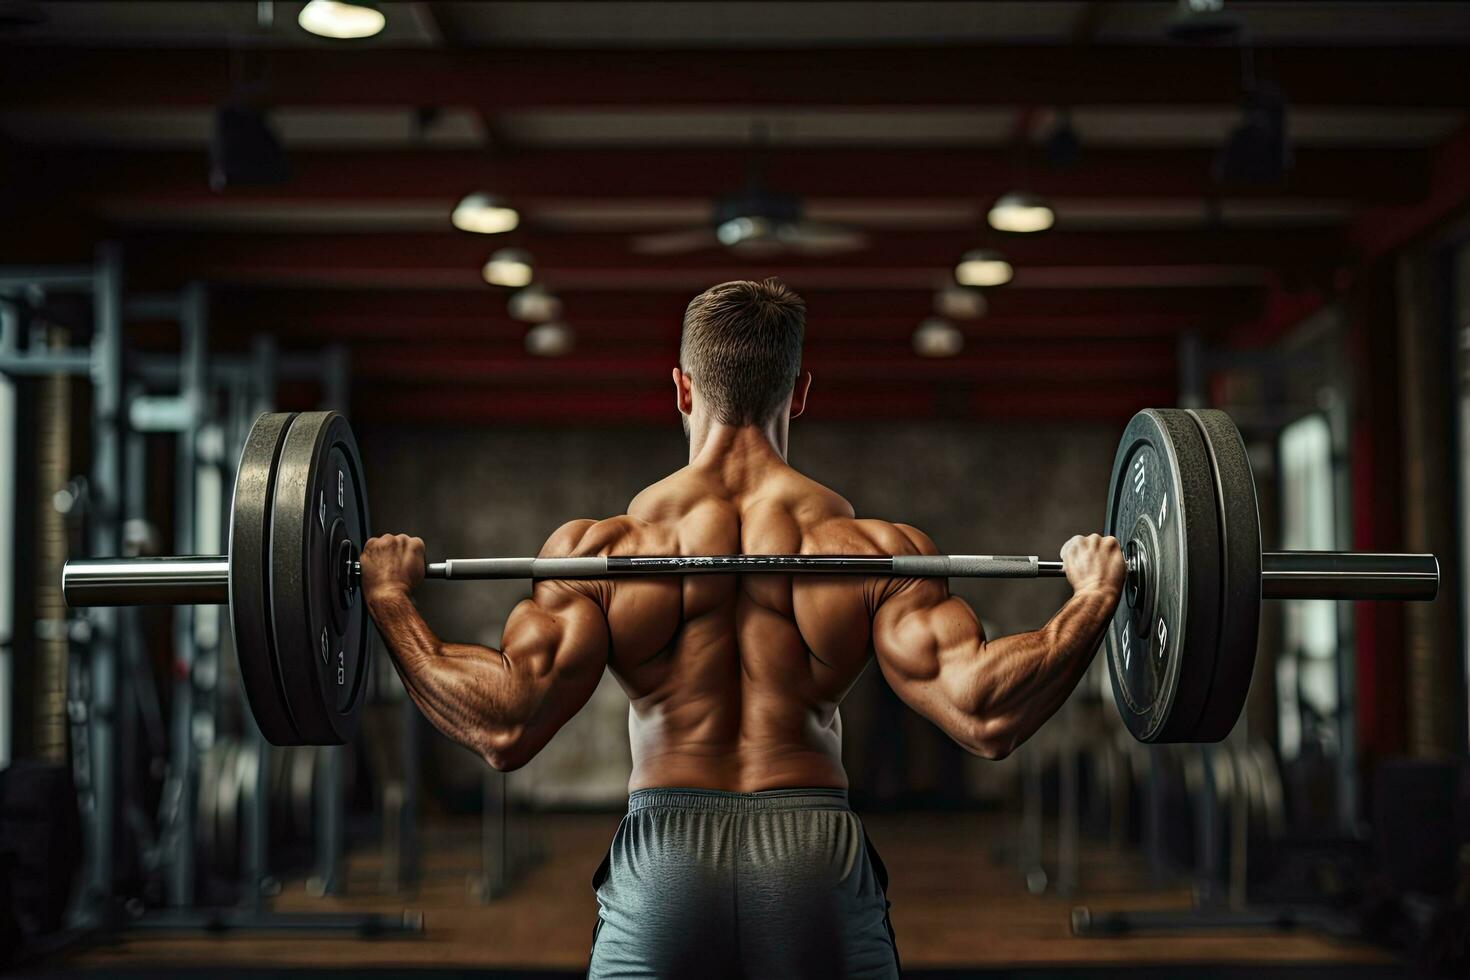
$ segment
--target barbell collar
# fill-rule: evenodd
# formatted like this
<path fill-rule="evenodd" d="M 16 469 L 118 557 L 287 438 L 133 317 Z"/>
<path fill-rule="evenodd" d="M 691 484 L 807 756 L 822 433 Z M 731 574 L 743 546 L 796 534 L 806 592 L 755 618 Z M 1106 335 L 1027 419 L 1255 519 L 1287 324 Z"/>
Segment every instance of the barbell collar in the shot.
<path fill-rule="evenodd" d="M 229 559 L 225 556 L 180 556 L 151 558 L 108 558 L 69 560 L 63 565 L 62 578 L 63 597 L 68 606 L 117 606 L 159 604 L 226 604 L 229 600 Z"/>
<path fill-rule="evenodd" d="M 1262 596 L 1268 599 L 1318 599 L 1432 601 L 1437 595 L 1439 584 L 1439 565 L 1435 554 L 1424 554 L 1312 551 L 1265 552 L 1262 556 Z"/>

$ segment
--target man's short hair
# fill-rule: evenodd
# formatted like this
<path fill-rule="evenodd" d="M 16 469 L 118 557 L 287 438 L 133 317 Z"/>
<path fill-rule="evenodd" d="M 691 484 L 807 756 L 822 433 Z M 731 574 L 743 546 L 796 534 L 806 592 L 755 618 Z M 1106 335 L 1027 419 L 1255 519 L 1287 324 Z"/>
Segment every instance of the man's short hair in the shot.
<path fill-rule="evenodd" d="M 714 286 L 691 300 L 684 315 L 679 360 L 681 369 L 693 379 L 716 422 L 732 425 L 759 425 L 770 421 L 791 393 L 800 371 L 805 317 L 805 301 L 777 278 L 762 281 L 731 281 Z"/>

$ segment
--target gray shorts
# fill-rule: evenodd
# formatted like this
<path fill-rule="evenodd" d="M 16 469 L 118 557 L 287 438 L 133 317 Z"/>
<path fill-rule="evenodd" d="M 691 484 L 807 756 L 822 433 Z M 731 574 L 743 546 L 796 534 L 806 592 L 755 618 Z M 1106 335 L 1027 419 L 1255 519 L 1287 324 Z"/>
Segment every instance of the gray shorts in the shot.
<path fill-rule="evenodd" d="M 887 873 L 841 789 L 782 789 L 748 794 L 690 789 L 648 789 L 631 793 L 628 811 L 593 881 L 600 908 L 589 969 L 590 978 L 721 978 L 898 977 L 899 965 L 886 900 Z"/>

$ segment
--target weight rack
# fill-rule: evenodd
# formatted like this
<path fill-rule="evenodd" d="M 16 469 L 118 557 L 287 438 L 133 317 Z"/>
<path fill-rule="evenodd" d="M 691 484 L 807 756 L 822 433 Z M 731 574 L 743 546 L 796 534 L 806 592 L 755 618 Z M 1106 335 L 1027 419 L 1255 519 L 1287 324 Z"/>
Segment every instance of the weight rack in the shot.
<path fill-rule="evenodd" d="M 345 406 L 348 384 L 346 352 L 334 347 L 322 357 L 278 354 L 269 338 L 260 339 L 248 357 L 208 356 L 208 292 L 202 284 L 192 282 L 177 294 L 124 298 L 122 250 L 115 242 L 99 246 L 94 265 L 0 268 L 0 524 L 13 539 L 18 467 L 14 379 L 63 375 L 87 377 L 92 384 L 91 455 L 85 498 L 87 548 L 120 551 L 124 518 L 140 516 L 146 492 L 141 463 L 145 432 L 177 435 L 176 542 L 185 547 L 221 547 L 226 502 L 219 489 L 234 482 L 227 444 L 238 444 L 258 410 L 269 410 L 276 376 L 320 378 L 327 401 Z M 230 910 L 193 907 L 200 730 L 213 738 L 212 686 L 200 680 L 216 676 L 222 632 L 219 609 L 186 607 L 174 612 L 175 661 L 182 667 L 173 683 L 174 713 L 167 741 L 171 760 L 160 805 L 158 838 L 141 842 L 156 867 L 163 867 L 167 909 L 138 913 L 118 903 L 112 885 L 120 833 L 122 753 L 131 740 L 131 702 L 118 697 L 123 668 L 136 669 L 143 653 L 128 611 L 96 608 L 66 622 L 67 641 L 85 655 L 69 658 L 74 773 L 85 843 L 80 886 L 68 917 L 74 937 L 105 929 L 301 931 L 385 934 L 422 931 L 420 916 L 273 913 L 263 906 L 269 892 L 266 793 L 256 792 L 246 816 L 245 905 Z M 20 343 L 25 312 L 54 294 L 84 296 L 92 301 L 92 336 L 89 345 L 60 349 Z M 342 886 L 343 824 L 340 752 L 331 752 L 319 794 L 318 865 L 308 884 L 316 894 L 337 893 Z M 179 357 L 125 353 L 122 326 L 129 319 L 176 319 L 181 340 Z M 0 681 L 12 683 L 14 646 L 13 568 L 0 561 Z M 210 384 L 226 385 L 236 412 L 223 424 L 208 420 Z M 9 762 L 13 720 L 0 704 L 0 766 Z M 143 393 L 144 382 L 176 384 L 178 394 L 159 396 Z"/>

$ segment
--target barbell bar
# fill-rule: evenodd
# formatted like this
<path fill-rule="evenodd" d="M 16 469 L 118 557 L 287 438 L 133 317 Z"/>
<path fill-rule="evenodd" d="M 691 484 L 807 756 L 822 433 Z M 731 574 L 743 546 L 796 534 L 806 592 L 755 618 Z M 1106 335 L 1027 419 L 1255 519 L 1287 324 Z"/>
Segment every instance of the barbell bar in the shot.
<path fill-rule="evenodd" d="M 425 578 L 448 580 L 502 580 L 579 579 L 661 575 L 735 574 L 849 574 L 874 576 L 1019 579 L 1065 577 L 1063 563 L 1032 556 L 952 555 L 709 555 L 705 556 L 600 556 L 557 558 L 513 557 L 449 559 L 426 564 Z M 1381 599 L 1424 601 L 1435 599 L 1439 578 L 1438 559 L 1432 554 L 1283 551 L 1263 553 L 1261 581 L 1264 599 Z M 63 594 L 68 605 L 79 607 L 229 603 L 229 559 L 228 555 L 137 558 L 73 559 L 63 567 Z M 354 584 L 360 576 L 360 563 L 353 559 L 347 573 Z M 1128 575 L 1137 575 L 1137 562 L 1128 563 Z"/>
<path fill-rule="evenodd" d="M 1238 431 L 1226 414 L 1210 410 L 1146 409 L 1129 421 L 1115 457 L 1104 530 L 1124 543 L 1126 568 L 1124 591 L 1104 638 L 1116 703 L 1127 727 L 1140 741 L 1213 741 L 1225 737 L 1241 711 L 1253 668 L 1261 599 L 1432 600 L 1438 592 L 1439 566 L 1434 554 L 1262 551 L 1253 476 Z M 262 732 L 275 744 L 340 744 L 354 733 L 366 686 L 368 628 L 361 594 L 359 554 L 370 528 L 360 454 L 346 419 L 333 412 L 269 413 L 257 418 L 242 450 L 232 497 L 229 555 L 72 559 L 62 568 L 62 595 L 71 606 L 227 603 L 246 696 Z M 428 563 L 425 577 L 451 580 L 554 579 L 697 574 L 804 574 L 1013 579 L 1062 577 L 1063 563 L 1032 556 L 787 555 L 755 555 L 462 558 Z"/>

